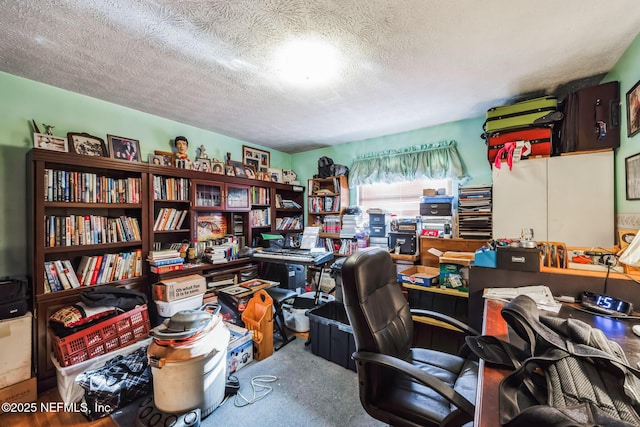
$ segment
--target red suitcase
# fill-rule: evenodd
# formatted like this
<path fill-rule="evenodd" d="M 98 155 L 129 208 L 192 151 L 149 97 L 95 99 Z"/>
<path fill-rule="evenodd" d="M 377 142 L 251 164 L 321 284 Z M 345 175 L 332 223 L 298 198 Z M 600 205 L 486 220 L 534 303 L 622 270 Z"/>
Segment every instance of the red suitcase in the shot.
<path fill-rule="evenodd" d="M 549 127 L 542 127 L 538 128 L 532 128 L 518 131 L 498 133 L 489 136 L 487 141 L 488 149 L 488 161 L 493 164 L 499 152 L 502 159 L 507 157 L 509 152 L 513 153 L 513 149 L 518 141 L 522 141 L 524 146 L 522 152 L 522 158 L 526 158 L 532 156 L 550 156 L 552 152 L 552 129 Z"/>

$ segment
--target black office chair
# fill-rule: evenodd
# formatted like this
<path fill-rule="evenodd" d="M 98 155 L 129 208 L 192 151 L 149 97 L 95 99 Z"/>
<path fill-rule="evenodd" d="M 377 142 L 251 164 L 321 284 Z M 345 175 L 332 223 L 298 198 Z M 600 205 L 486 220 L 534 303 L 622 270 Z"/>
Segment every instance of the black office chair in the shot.
<path fill-rule="evenodd" d="M 372 417 L 394 426 L 448 426 L 471 425 L 474 416 L 478 371 L 478 362 L 461 356 L 421 348 L 411 348 L 413 333 L 412 313 L 435 318 L 453 325 L 468 334 L 479 335 L 476 331 L 454 319 L 436 312 L 424 310 L 411 310 L 396 280 L 396 270 L 388 252 L 379 248 L 372 248 L 352 254 L 343 264 L 342 275 L 344 304 L 355 337 L 356 351 L 352 356 L 356 362 L 360 400 L 364 408 Z"/>

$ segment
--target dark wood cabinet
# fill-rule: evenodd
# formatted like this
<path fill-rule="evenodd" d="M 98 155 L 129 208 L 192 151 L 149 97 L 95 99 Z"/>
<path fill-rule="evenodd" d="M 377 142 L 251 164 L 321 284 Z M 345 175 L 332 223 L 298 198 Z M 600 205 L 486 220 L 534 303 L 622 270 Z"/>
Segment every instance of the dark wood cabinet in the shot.
<path fill-rule="evenodd" d="M 81 292 L 89 286 L 115 285 L 140 290 L 150 296 L 150 284 L 164 278 L 196 273 L 204 275 L 210 281 L 229 273 L 237 282 L 258 273 L 258 264 L 246 258 L 219 264 L 207 264 L 161 275 L 150 274 L 146 259 L 150 250 L 164 248 L 172 244 L 197 241 L 197 218 L 201 215 L 212 214 L 223 215 L 228 225 L 226 233 L 241 237 L 241 241 L 250 244 L 257 233 L 267 231 L 285 234 L 304 230 L 304 187 L 176 168 L 44 150 L 32 149 L 27 158 L 29 245 L 28 255 L 32 285 L 34 320 L 34 359 L 40 390 L 55 386 L 56 372 L 50 359 L 51 343 L 47 330 L 49 316 L 59 308 L 79 301 Z M 46 273 L 50 263 L 67 262 L 66 266 L 79 273 L 83 259 L 102 257 L 107 260 L 107 255 L 113 258 L 112 273 L 105 271 L 93 281 L 79 283 L 79 287 L 51 291 Z M 128 274 L 115 275 L 115 262 L 122 253 L 133 253 L 136 261 L 130 264 Z M 270 217 L 270 222 L 262 226 L 250 226 L 249 217 L 251 209 L 263 209 Z M 293 200 L 300 208 L 277 208 L 275 198 Z M 286 217 L 298 217 L 295 227 L 280 230 L 278 225 Z M 261 201 L 253 200 L 252 192 L 257 187 L 268 193 L 269 197 Z"/>

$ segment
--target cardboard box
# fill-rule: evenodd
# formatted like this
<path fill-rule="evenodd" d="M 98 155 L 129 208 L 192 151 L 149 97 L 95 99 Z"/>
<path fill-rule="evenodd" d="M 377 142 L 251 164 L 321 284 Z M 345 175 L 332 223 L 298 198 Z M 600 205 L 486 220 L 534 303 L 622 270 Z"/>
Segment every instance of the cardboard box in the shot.
<path fill-rule="evenodd" d="M 472 252 L 459 252 L 447 251 L 439 257 L 440 267 L 440 284 L 445 286 L 448 288 L 453 288 L 468 293 L 469 268 L 473 261 L 475 254 Z"/>
<path fill-rule="evenodd" d="M 413 266 L 398 273 L 398 281 L 402 283 L 406 283 L 424 286 L 426 287 L 437 286 L 439 282 L 440 269 L 438 268 L 423 266 Z"/>
<path fill-rule="evenodd" d="M 27 403 L 36 402 L 37 398 L 37 380 L 35 376 L 28 379 L 4 388 L 0 389 L 0 403 Z M 0 408 L 0 414 L 5 413 Z"/>
<path fill-rule="evenodd" d="M 165 281 L 159 282 L 153 285 L 153 300 L 160 301 L 169 302 L 193 296 L 199 294 L 204 294 L 207 290 L 205 277 L 196 274 L 167 280 Z"/>
<path fill-rule="evenodd" d="M 28 380 L 31 376 L 32 350 L 32 324 L 33 318 L 31 312 L 27 312 L 25 315 L 18 317 L 0 321 L 0 347 L 7 350 L 0 352 L 0 389 Z"/>
<path fill-rule="evenodd" d="M 227 374 L 233 373 L 245 366 L 253 360 L 253 335 L 252 331 L 230 323 L 226 322 L 225 323 L 230 332 L 230 339 L 227 351 Z"/>

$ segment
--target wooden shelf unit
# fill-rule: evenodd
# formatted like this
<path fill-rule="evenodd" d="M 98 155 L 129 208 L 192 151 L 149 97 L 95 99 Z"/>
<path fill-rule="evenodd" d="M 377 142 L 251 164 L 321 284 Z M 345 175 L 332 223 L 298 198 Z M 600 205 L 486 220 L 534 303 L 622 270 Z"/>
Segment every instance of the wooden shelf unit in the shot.
<path fill-rule="evenodd" d="M 27 179 L 31 195 L 27 197 L 29 215 L 28 222 L 28 263 L 31 269 L 34 319 L 34 352 L 35 366 L 40 391 L 55 386 L 56 371 L 49 356 L 51 344 L 47 329 L 49 316 L 60 308 L 78 302 L 81 294 L 88 286 L 46 293 L 44 262 L 68 259 L 76 271 L 83 256 L 94 256 L 129 251 L 141 254 L 141 276 L 91 286 L 112 285 L 139 290 L 150 296 L 150 285 L 159 279 L 196 273 L 211 277 L 219 271 L 231 274 L 238 280 L 245 274 L 259 269 L 256 262 L 246 259 L 217 264 L 207 264 L 161 275 L 150 274 L 146 259 L 154 244 L 165 245 L 187 241 L 193 243 L 195 235 L 194 220 L 198 214 L 215 212 L 227 216 L 229 234 L 241 234 L 247 245 L 257 233 L 266 231 L 283 233 L 300 232 L 304 229 L 304 203 L 305 187 L 216 174 L 172 167 L 122 161 L 109 158 L 33 149 L 27 155 L 28 172 Z M 136 219 L 140 235 L 133 239 L 103 243 L 79 244 L 50 246 L 47 234 L 46 217 L 50 216 L 93 215 L 110 218 L 123 216 Z M 138 196 L 135 200 L 118 203 L 105 203 L 101 200 L 85 201 L 72 201 L 71 192 L 66 200 L 46 200 L 47 184 L 45 180 L 47 169 L 75 173 L 88 173 L 112 179 L 135 179 Z M 180 227 L 165 229 L 153 229 L 161 209 L 172 209 L 187 211 Z M 196 184 L 220 189 L 220 206 L 199 206 L 195 192 Z M 255 206 L 268 210 L 272 219 L 271 224 L 261 227 L 249 227 L 248 221 L 249 211 Z M 296 215 L 300 218 L 299 230 L 276 230 L 274 218 Z M 269 202 L 253 204 L 250 195 L 252 186 L 264 188 L 270 193 Z M 275 194 L 300 204 L 300 209 L 277 209 L 275 202 Z M 176 191 L 162 192 L 157 186 L 164 182 L 179 182 L 180 196 Z"/>

